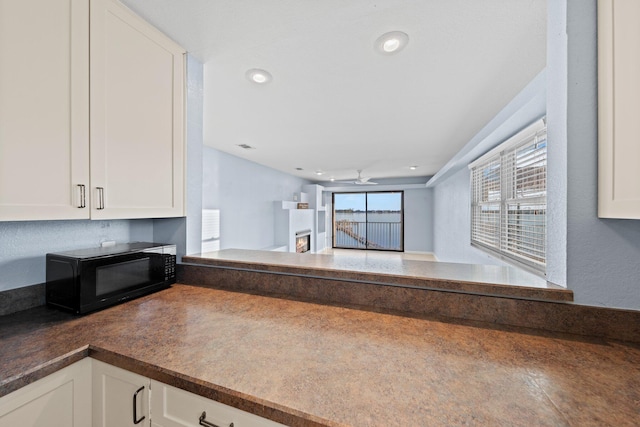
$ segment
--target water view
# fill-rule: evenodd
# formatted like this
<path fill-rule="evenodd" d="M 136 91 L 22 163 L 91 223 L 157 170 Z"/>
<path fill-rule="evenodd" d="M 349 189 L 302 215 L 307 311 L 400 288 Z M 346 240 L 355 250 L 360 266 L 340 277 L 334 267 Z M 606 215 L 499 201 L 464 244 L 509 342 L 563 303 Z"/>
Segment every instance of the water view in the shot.
<path fill-rule="evenodd" d="M 377 192 L 375 193 L 340 193 L 334 194 L 334 247 L 343 248 L 390 250 L 399 251 L 403 250 L 402 204 L 403 192 Z"/>

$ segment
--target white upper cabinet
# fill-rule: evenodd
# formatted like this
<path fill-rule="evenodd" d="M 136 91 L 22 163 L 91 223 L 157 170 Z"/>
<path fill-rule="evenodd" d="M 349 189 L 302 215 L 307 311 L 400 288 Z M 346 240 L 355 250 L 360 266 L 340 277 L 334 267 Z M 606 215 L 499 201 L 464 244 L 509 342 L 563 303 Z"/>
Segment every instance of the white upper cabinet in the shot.
<path fill-rule="evenodd" d="M 599 0 L 598 5 L 598 80 L 599 134 L 599 176 L 598 215 L 602 218 L 617 218 L 640 219 L 640 120 L 638 116 L 640 108 L 640 0 Z"/>
<path fill-rule="evenodd" d="M 90 217 L 88 204 L 89 178 L 89 7 L 87 0 L 0 0 L 0 220 L 85 219 Z"/>
<path fill-rule="evenodd" d="M 121 4 L 113 0 L 0 0 L 0 221 L 29 220 L 145 218 L 184 216 L 184 50 Z"/>
<path fill-rule="evenodd" d="M 91 60 L 91 176 L 92 218 L 141 218 L 183 216 L 184 212 L 184 74 L 185 66 L 183 49 L 119 3 L 111 0 L 91 0 Z"/>

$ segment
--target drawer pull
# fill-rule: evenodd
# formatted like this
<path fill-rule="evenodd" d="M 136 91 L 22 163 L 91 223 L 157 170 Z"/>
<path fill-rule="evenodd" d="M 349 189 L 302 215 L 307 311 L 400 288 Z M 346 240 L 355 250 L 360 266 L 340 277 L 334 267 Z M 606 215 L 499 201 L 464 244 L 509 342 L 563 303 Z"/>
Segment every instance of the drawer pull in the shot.
<path fill-rule="evenodd" d="M 105 209 L 104 196 L 104 188 L 102 187 L 96 187 L 98 194 L 98 205 L 96 209 L 100 210 L 104 210 Z"/>
<path fill-rule="evenodd" d="M 206 420 L 206 413 L 204 410 L 199 418 L 199 425 L 206 427 L 220 427 Z M 229 427 L 234 427 L 234 423 L 233 422 L 229 424 Z"/>
<path fill-rule="evenodd" d="M 80 192 L 80 202 L 78 208 L 85 208 L 86 206 L 86 194 L 85 185 L 81 184 L 78 184 L 77 187 L 79 188 Z"/>
<path fill-rule="evenodd" d="M 146 387 L 142 386 L 134 393 L 133 398 L 133 422 L 134 424 L 138 424 L 144 420 L 146 416 L 142 416 L 139 420 L 137 417 L 137 395 Z"/>

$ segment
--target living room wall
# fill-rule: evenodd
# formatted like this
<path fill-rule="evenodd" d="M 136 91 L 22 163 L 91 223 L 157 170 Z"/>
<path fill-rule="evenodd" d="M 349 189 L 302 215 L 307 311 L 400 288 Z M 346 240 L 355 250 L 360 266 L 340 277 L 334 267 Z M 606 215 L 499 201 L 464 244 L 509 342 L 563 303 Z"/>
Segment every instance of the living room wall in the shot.
<path fill-rule="evenodd" d="M 300 192 L 302 186 L 311 182 L 206 146 L 203 149 L 203 194 L 202 205 L 203 209 L 216 209 L 220 211 L 220 249 L 234 248 L 243 249 L 263 249 L 274 245 L 275 239 L 274 229 L 275 221 L 275 201 L 292 200 L 294 193 Z"/>

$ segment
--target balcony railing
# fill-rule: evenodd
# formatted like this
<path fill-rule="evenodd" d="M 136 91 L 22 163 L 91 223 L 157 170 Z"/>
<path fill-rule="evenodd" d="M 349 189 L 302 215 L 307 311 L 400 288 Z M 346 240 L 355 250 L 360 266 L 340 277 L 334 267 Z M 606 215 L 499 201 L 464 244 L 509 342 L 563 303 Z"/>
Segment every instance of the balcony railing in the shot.
<path fill-rule="evenodd" d="M 385 250 L 402 250 L 402 224 L 398 222 L 360 222 L 345 220 L 338 220 L 335 222 L 334 239 L 334 246 L 338 248 L 374 249 Z"/>

